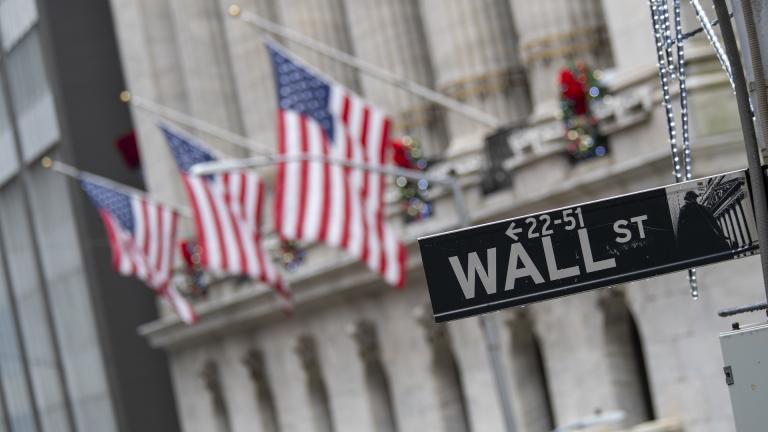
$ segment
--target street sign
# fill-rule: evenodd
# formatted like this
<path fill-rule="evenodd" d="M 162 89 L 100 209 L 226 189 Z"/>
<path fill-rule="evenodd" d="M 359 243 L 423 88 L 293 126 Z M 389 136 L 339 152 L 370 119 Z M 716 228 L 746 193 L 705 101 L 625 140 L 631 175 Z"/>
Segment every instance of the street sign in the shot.
<path fill-rule="evenodd" d="M 735 258 L 745 257 L 757 253 L 758 244 L 746 169 L 663 187 L 420 238 L 419 243 L 435 320 L 439 322 L 471 316 L 513 306 L 522 305 Z"/>

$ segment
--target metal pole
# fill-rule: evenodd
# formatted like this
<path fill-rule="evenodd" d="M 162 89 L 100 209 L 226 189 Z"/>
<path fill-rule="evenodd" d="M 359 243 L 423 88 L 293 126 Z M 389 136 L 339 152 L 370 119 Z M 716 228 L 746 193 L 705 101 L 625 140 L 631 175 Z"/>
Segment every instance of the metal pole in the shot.
<path fill-rule="evenodd" d="M 499 335 L 496 323 L 488 314 L 483 314 L 478 317 L 481 328 L 484 336 L 486 348 L 490 360 L 492 373 L 496 382 L 496 390 L 505 425 L 506 432 L 513 432 L 517 431 L 511 397 L 507 384 L 508 382 L 501 352 Z M 459 220 L 461 229 L 471 226 L 471 218 L 468 210 L 459 179 L 456 177 L 451 177 L 451 187 L 453 194 L 454 204 Z"/>
<path fill-rule="evenodd" d="M 41 161 L 41 165 L 58 173 L 72 178 L 78 180 L 84 180 L 109 188 L 113 189 L 125 194 L 143 196 L 155 202 L 172 209 L 182 216 L 191 217 L 191 213 L 189 209 L 185 207 L 161 201 L 150 196 L 147 192 L 109 179 L 98 175 L 82 171 L 68 164 L 45 157 Z"/>
<path fill-rule="evenodd" d="M 706 36 L 712 46 L 719 61 L 722 67 L 725 71 L 732 87 L 735 91 L 735 86 L 731 66 L 729 61 L 713 30 L 712 25 L 700 3 L 699 0 L 690 0 L 695 12 L 696 16 L 699 21 Z M 730 15 L 723 18 L 721 18 L 718 13 L 718 21 L 730 20 Z"/>
<path fill-rule="evenodd" d="M 260 16 L 249 11 L 243 10 L 236 4 L 229 8 L 230 15 L 269 33 L 277 35 L 282 37 L 365 73 L 372 77 L 395 86 L 462 115 L 477 122 L 492 128 L 497 128 L 503 123 L 496 117 L 474 107 L 456 100 L 443 94 L 397 75 L 389 71 L 362 60 L 349 54 L 314 40 L 304 35 Z"/>
<path fill-rule="evenodd" d="M 720 22 L 720 27 L 731 68 L 734 84 L 740 120 L 748 162 L 749 176 L 754 203 L 764 284 L 764 288 L 768 299 L 768 196 L 766 190 L 765 177 L 762 169 L 759 149 L 757 143 L 747 87 L 735 37 L 725 0 L 713 0 L 716 12 Z"/>
<path fill-rule="evenodd" d="M 756 119 L 759 129 L 758 141 L 762 141 L 762 147 L 768 146 L 768 96 L 766 88 L 766 81 L 765 72 L 763 68 L 763 59 L 761 54 L 759 37 L 757 32 L 755 19 L 751 0 L 742 0 L 741 5 L 745 28 L 746 31 L 754 78 L 754 94 L 756 102 Z"/>
<path fill-rule="evenodd" d="M 142 97 L 125 92 L 125 102 L 129 102 L 136 108 L 153 114 L 162 118 L 167 119 L 195 130 L 223 140 L 230 143 L 255 152 L 265 154 L 269 154 L 273 153 L 273 149 L 267 145 L 261 144 L 225 129 L 199 119 Z"/>
<path fill-rule="evenodd" d="M 416 170 L 384 165 L 378 165 L 338 158 L 327 157 L 320 155 L 302 154 L 286 156 L 277 155 L 271 156 L 258 156 L 249 158 L 221 160 L 197 164 L 190 169 L 190 173 L 196 175 L 210 175 L 226 171 L 253 168 L 265 167 L 283 163 L 310 162 L 320 162 L 368 171 L 374 173 L 401 176 L 413 179 L 422 179 L 452 187 L 454 181 L 453 177 L 431 174 Z"/>

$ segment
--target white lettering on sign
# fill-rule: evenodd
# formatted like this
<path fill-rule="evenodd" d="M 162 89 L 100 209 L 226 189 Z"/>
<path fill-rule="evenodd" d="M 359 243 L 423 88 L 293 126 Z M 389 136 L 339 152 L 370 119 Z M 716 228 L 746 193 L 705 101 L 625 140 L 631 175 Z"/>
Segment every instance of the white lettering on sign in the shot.
<path fill-rule="evenodd" d="M 513 243 L 511 247 L 504 290 L 506 291 L 514 289 L 515 282 L 518 278 L 527 277 L 531 277 L 536 284 L 544 283 L 544 279 L 527 252 L 520 243 Z M 519 268 L 517 266 L 518 260 L 522 261 L 523 266 Z"/>
<path fill-rule="evenodd" d="M 465 298 L 470 300 L 476 296 L 476 279 L 479 278 L 487 294 L 495 294 L 497 290 L 497 277 L 496 248 L 491 248 L 486 250 L 487 266 L 483 265 L 477 252 L 470 252 L 467 257 L 467 264 L 466 273 L 457 256 L 448 257 L 450 264 L 458 281 Z M 514 290 L 517 279 L 530 277 L 536 285 L 546 282 L 539 269 L 521 243 L 516 242 L 511 245 L 504 287 L 505 291 Z M 592 250 L 587 228 L 579 228 L 577 231 L 585 273 L 590 273 L 615 268 L 617 264 L 615 258 L 595 260 Z M 581 274 L 580 265 L 560 268 L 557 263 L 552 241 L 550 236 L 540 237 L 544 253 L 548 275 L 550 281 L 577 276 Z M 614 230 L 619 236 L 615 241 L 622 243 L 629 241 L 633 232 L 626 227 L 631 223 L 636 223 L 640 237 L 645 238 L 643 223 L 647 218 L 646 214 L 626 220 L 620 220 L 613 223 Z M 505 234 L 510 235 L 510 230 L 515 229 L 513 223 Z"/>
<path fill-rule="evenodd" d="M 604 259 L 606 260 L 595 261 L 592 254 L 591 247 L 586 228 L 580 228 L 578 232 L 579 239 L 584 261 L 586 272 L 589 273 L 608 269 L 616 267 L 616 262 L 614 258 Z"/>
<path fill-rule="evenodd" d="M 542 238 L 542 243 L 544 250 L 547 267 L 549 274 L 550 280 L 554 281 L 555 280 L 579 275 L 580 271 L 578 266 L 574 266 L 561 269 L 558 268 L 557 265 L 551 240 L 549 237 Z"/>
<path fill-rule="evenodd" d="M 475 274 L 479 276 L 487 294 L 492 294 L 496 293 L 496 248 L 491 248 L 487 250 L 488 272 L 483 266 L 476 251 L 468 254 L 468 266 L 466 276 L 457 256 L 449 257 L 450 264 L 458 280 L 466 300 L 475 297 Z"/>
<path fill-rule="evenodd" d="M 627 228 L 630 222 L 636 223 L 641 240 L 646 237 L 643 221 L 648 219 L 648 215 L 641 215 L 630 218 L 629 221 L 621 219 L 614 222 L 613 226 L 614 230 L 618 235 L 615 240 L 618 243 L 626 243 L 632 239 L 632 231 Z"/>
<path fill-rule="evenodd" d="M 637 225 L 638 229 L 641 239 L 645 237 L 645 233 L 644 229 L 643 222 L 644 221 L 648 219 L 648 215 L 640 215 L 642 216 L 637 216 L 629 219 L 631 222 L 635 222 Z"/>
<path fill-rule="evenodd" d="M 614 222 L 613 226 L 614 230 L 619 236 L 614 240 L 618 243 L 624 243 L 628 242 L 631 238 L 632 234 L 630 230 L 625 227 L 629 224 L 627 220 L 621 220 L 621 219 Z"/>

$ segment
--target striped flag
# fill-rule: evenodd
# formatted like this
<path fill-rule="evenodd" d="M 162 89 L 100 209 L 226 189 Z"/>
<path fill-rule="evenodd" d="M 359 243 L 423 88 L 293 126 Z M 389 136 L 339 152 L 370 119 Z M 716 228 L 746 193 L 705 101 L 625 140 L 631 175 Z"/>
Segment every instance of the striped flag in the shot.
<path fill-rule="evenodd" d="M 81 186 L 98 210 L 106 229 L 112 254 L 113 267 L 121 274 L 136 277 L 142 280 L 159 295 L 169 301 L 180 317 L 187 323 L 193 323 L 197 320 L 191 305 L 177 291 L 171 280 L 178 214 L 168 207 L 149 200 L 142 196 L 127 194 L 84 179 L 80 179 Z"/>
<path fill-rule="evenodd" d="M 381 174 L 324 162 L 322 158 L 338 159 L 378 166 L 384 166 L 390 145 L 389 136 L 390 121 L 384 113 L 339 84 L 320 76 L 301 64 L 272 42 L 268 42 L 276 82 L 278 103 L 278 139 L 279 153 L 284 156 L 308 156 L 322 159 L 282 164 L 278 165 L 275 207 L 276 227 L 281 236 L 288 239 L 310 242 L 318 241 L 343 249 L 383 277 L 390 284 L 403 287 L 405 275 L 405 247 L 385 221 L 384 210 L 385 177 Z"/>
<path fill-rule="evenodd" d="M 290 307 L 291 297 L 286 285 L 264 249 L 261 232 L 264 187 L 259 177 L 253 172 L 242 170 L 230 171 L 220 174 L 201 176 L 191 174 L 189 170 L 196 164 L 214 161 L 215 157 L 189 137 L 184 136 L 166 126 L 161 126 L 181 174 L 191 205 L 199 244 L 201 248 L 201 266 L 209 271 L 236 275 L 244 275 L 270 284 L 286 306 Z"/>

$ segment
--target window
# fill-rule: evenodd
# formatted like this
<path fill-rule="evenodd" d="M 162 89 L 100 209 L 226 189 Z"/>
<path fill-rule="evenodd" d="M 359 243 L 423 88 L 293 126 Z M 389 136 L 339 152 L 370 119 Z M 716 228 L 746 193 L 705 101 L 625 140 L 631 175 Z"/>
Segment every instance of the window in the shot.
<path fill-rule="evenodd" d="M 34 160 L 58 140 L 59 136 L 59 130 L 53 98 L 46 75 L 41 48 L 41 43 L 37 29 L 32 29 L 6 57 L 6 62 L 8 77 L 11 89 L 11 95 L 18 126 L 23 158 L 28 162 Z"/>
<path fill-rule="evenodd" d="M 17 172 L 19 165 L 12 128 L 6 105 L 7 101 L 1 85 L 0 86 L 0 186 Z M 2 81 L 2 76 L 0 76 L 0 84 Z"/>
<path fill-rule="evenodd" d="M 46 299 L 36 259 L 35 247 L 25 205 L 21 183 L 17 181 L 11 184 L 0 193 L 0 231 L 2 231 L 2 246 L 7 265 L 8 274 L 17 312 L 17 322 L 22 336 L 27 357 L 27 362 L 36 406 L 42 425 L 47 429 L 65 432 L 69 430 L 69 422 L 55 346 L 46 307 Z"/>
<path fill-rule="evenodd" d="M 2 242 L 0 242 L 0 383 L 5 401 L 9 423 L 14 431 L 34 432 L 38 430 L 34 416 L 31 391 L 28 386 L 28 378 L 22 346 L 16 322 L 16 316 L 8 273 L 6 269 L 9 264 L 4 251 Z M 0 230 L 0 240 L 2 240 L 2 234 Z"/>
<path fill-rule="evenodd" d="M 0 35 L 2 38 L 4 51 L 8 52 L 37 21 L 38 15 L 35 0 L 0 0 Z"/>

